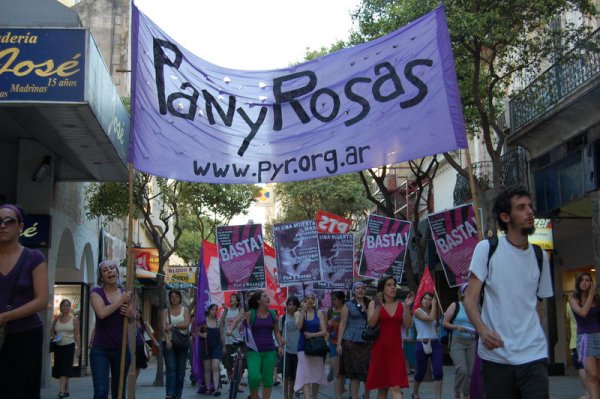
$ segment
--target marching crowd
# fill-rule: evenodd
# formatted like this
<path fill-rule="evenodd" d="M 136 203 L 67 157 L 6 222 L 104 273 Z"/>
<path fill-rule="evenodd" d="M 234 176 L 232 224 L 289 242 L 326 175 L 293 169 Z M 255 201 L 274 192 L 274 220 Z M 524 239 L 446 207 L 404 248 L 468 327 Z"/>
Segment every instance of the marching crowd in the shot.
<path fill-rule="evenodd" d="M 307 399 L 316 399 L 320 387 L 329 383 L 324 364 L 328 356 L 336 399 L 340 399 L 348 386 L 351 399 L 358 399 L 360 384 L 364 384 L 365 399 L 375 390 L 379 399 L 403 397 L 402 389 L 409 388 L 403 341 L 411 329 L 416 330 L 415 354 L 416 367 L 411 398 L 417 399 L 430 362 L 436 399 L 441 399 L 443 346 L 440 340 L 440 327 L 450 331 L 449 353 L 455 365 L 454 398 L 548 398 L 547 344 L 537 311 L 542 300 L 553 295 L 548 259 L 536 246 L 528 244 L 527 237 L 533 230 L 533 211 L 529 193 L 521 187 L 510 187 L 500 192 L 493 207 L 499 225 L 506 235 L 498 239 L 481 241 L 475 249 L 471 262 L 469 280 L 458 290 L 458 301 L 452 303 L 443 314 L 435 292 L 425 292 L 417 298 L 410 292 L 402 301 L 397 298 L 397 282 L 393 276 L 385 276 L 378 283 L 376 293 L 369 299 L 365 282 L 354 282 L 349 299 L 343 291 L 332 291 L 332 307 L 321 311 L 314 292 L 306 291 L 301 301 L 293 296 L 287 298 L 285 313 L 280 316 L 269 308 L 269 296 L 263 291 L 252 292 L 246 310 L 235 293 L 219 316 L 216 303 L 206 307 L 205 322 L 196 327 L 179 291 L 173 290 L 168 293 L 169 305 L 163 310 L 160 324 L 162 343 L 157 342 L 152 328 L 132 305 L 132 294 L 120 288 L 118 266 L 110 260 L 101 262 L 97 270 L 98 286 L 91 291 L 90 300 L 96 319 L 91 345 L 90 360 L 95 398 L 117 397 L 124 317 L 136 321 L 136 373 L 147 366 L 149 344 L 162 345 L 166 376 L 166 399 L 181 399 L 190 345 L 198 351 L 204 368 L 203 383 L 198 393 L 221 395 L 220 366 L 222 362 L 231 380 L 233 371 L 232 355 L 244 343 L 248 386 L 251 399 L 265 399 L 269 398 L 278 373 L 283 373 L 284 399 L 291 399 L 300 392 Z M 0 206 L 0 380 L 3 395 L 12 398 L 40 398 L 43 328 L 38 312 L 46 308 L 48 301 L 47 263 L 42 253 L 22 247 L 17 240 L 23 225 L 23 213 L 17 206 L 6 204 Z M 600 299 L 591 275 L 584 272 L 577 277 L 567 310 L 572 319 L 572 356 L 588 398 L 600 399 Z M 68 397 L 71 361 L 80 348 L 79 323 L 71 314 L 71 303 L 67 300 L 60 303 L 60 313 L 53 321 L 51 332 L 55 348 L 53 377 L 60 379 L 59 398 Z M 127 369 L 130 362 L 130 353 L 127 349 L 125 356 Z M 245 387 L 241 384 L 234 388 L 243 393 Z"/>

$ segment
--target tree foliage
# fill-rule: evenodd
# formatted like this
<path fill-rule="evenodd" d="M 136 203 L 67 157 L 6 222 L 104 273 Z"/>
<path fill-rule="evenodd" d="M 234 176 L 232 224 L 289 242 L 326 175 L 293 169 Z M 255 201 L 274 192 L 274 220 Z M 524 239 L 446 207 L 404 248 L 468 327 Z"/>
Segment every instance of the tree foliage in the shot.
<path fill-rule="evenodd" d="M 502 184 L 500 157 L 504 148 L 507 133 L 498 125 L 497 120 L 510 86 L 518 82 L 525 84 L 545 67 L 561 56 L 588 33 L 588 28 L 561 19 L 560 30 L 555 22 L 562 13 L 570 12 L 587 16 L 596 15 L 596 9 L 590 0 L 523 0 L 501 1 L 477 0 L 446 0 L 445 5 L 465 118 L 468 133 L 482 140 L 492 164 L 492 184 L 487 186 L 476 180 L 477 195 L 482 199 L 481 204 L 489 217 L 492 200 Z M 361 6 L 354 16 L 359 28 L 352 36 L 350 42 L 354 44 L 377 38 L 399 28 L 439 5 L 438 0 L 408 0 L 391 2 L 386 0 L 362 0 Z M 448 154 L 444 154 L 447 161 L 462 175 L 468 177 L 467 171 Z M 488 217 L 488 226 L 494 220 Z"/>
<path fill-rule="evenodd" d="M 274 190 L 283 210 L 282 219 L 286 221 L 296 221 L 314 218 L 316 211 L 322 210 L 336 214 L 349 219 L 354 219 L 363 216 L 370 206 L 362 191 L 362 184 L 357 174 L 346 174 L 318 179 L 277 184 Z"/>

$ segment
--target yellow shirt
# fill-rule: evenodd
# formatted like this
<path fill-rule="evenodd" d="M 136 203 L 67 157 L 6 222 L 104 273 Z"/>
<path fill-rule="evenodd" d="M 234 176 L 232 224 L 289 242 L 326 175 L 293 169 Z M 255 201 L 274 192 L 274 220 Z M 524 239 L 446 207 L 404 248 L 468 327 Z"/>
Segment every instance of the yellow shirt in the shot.
<path fill-rule="evenodd" d="M 575 319 L 570 305 L 567 301 L 565 311 L 569 322 L 570 330 L 570 334 L 569 349 L 574 349 L 576 348 L 577 336 L 577 324 Z"/>

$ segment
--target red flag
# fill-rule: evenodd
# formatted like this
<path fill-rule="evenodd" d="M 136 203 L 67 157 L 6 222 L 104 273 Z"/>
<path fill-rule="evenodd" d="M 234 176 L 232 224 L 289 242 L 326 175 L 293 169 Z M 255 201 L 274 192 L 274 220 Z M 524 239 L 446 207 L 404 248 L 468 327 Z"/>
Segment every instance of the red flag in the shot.
<path fill-rule="evenodd" d="M 351 221 L 335 214 L 320 210 L 316 213 L 315 217 L 318 233 L 324 233 L 343 234 L 348 232 L 351 225 Z"/>
<path fill-rule="evenodd" d="M 434 282 L 429 271 L 428 266 L 425 266 L 425 270 L 422 277 L 417 293 L 414 300 L 413 313 L 415 313 L 417 309 L 421 307 L 421 300 L 424 294 L 428 292 L 433 293 L 435 292 L 435 287 Z"/>
<path fill-rule="evenodd" d="M 277 271 L 276 262 L 276 256 L 275 249 L 265 243 L 264 246 L 264 254 L 266 278 L 266 288 L 264 291 L 269 295 L 271 308 L 275 310 L 280 314 L 285 313 L 285 304 L 287 297 L 287 288 L 282 288 L 277 285 L 277 279 L 276 275 Z"/>

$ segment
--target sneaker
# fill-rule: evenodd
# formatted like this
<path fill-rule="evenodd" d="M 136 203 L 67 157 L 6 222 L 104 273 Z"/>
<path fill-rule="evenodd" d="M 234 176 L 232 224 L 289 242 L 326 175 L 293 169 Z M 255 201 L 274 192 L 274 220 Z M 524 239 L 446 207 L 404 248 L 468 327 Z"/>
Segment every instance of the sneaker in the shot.
<path fill-rule="evenodd" d="M 216 397 L 221 395 L 221 392 L 218 390 L 217 390 L 211 395 Z"/>

